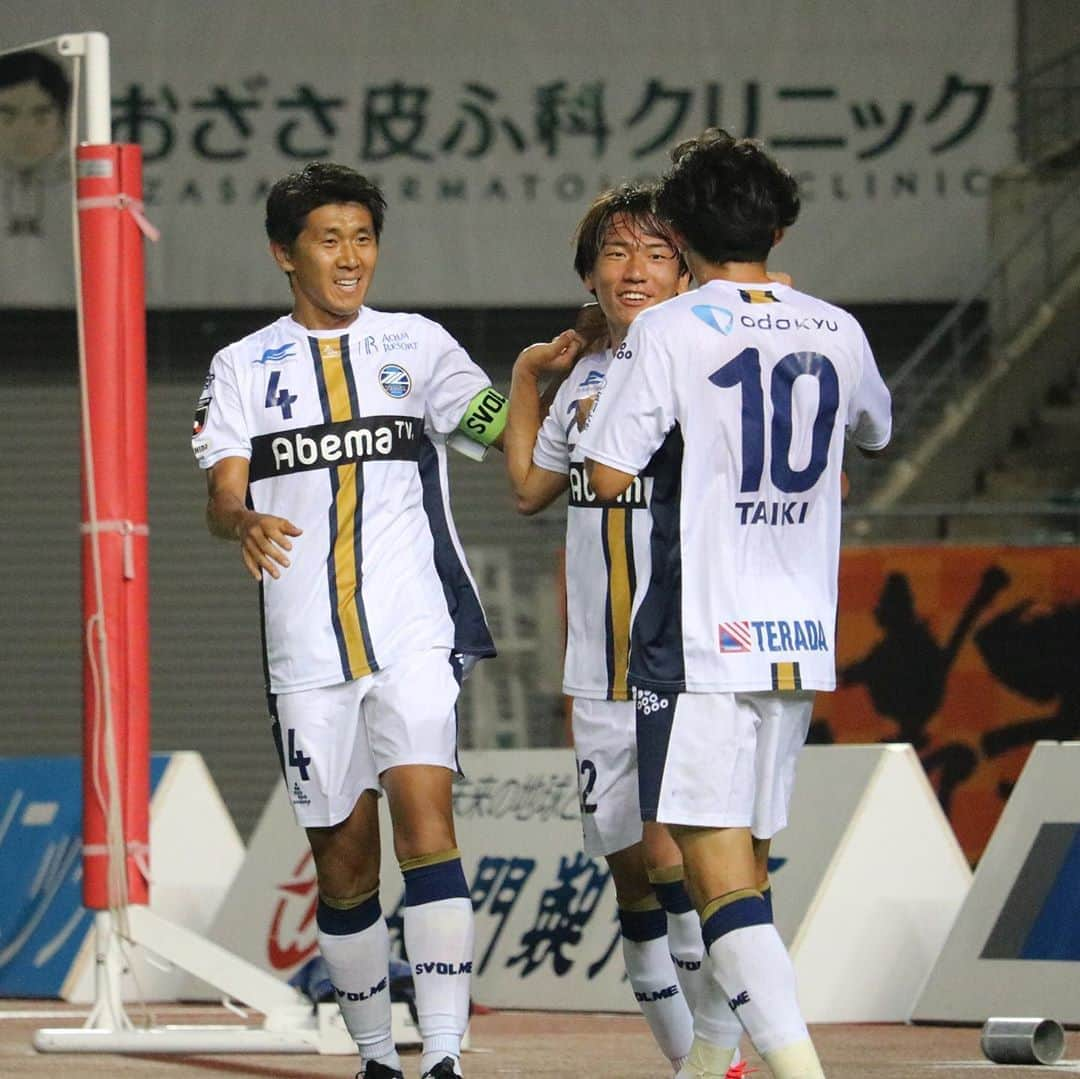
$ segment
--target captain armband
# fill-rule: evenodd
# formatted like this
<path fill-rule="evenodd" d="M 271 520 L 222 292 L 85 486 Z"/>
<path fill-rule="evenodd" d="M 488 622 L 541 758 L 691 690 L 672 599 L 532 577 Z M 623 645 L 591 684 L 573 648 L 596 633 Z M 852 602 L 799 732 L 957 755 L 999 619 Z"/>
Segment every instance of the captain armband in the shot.
<path fill-rule="evenodd" d="M 467 406 L 457 429 L 467 438 L 485 447 L 493 445 L 503 433 L 507 421 L 508 405 L 506 397 L 493 388 L 489 386 L 474 397 Z"/>

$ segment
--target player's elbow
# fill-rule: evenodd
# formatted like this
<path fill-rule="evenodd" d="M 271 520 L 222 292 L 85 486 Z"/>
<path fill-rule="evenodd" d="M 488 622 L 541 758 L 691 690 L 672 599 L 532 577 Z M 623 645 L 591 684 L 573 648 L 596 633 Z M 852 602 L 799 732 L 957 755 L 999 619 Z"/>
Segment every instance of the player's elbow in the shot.
<path fill-rule="evenodd" d="M 515 495 L 515 507 L 518 514 L 525 516 L 531 516 L 536 514 L 542 510 L 547 503 L 537 495 L 529 492 L 517 492 Z"/>

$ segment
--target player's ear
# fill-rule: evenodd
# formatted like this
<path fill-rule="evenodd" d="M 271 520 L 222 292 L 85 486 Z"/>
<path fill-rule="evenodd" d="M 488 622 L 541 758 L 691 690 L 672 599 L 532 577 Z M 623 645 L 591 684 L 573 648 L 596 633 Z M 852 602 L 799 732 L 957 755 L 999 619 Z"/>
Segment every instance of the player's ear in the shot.
<path fill-rule="evenodd" d="M 275 241 L 270 241 L 270 250 L 273 257 L 278 266 L 284 273 L 288 274 L 292 272 L 295 268 L 291 258 L 291 253 L 287 247 Z"/>
<path fill-rule="evenodd" d="M 785 228 L 777 228 L 774 232 L 772 246 L 774 247 L 780 243 L 785 234 Z"/>

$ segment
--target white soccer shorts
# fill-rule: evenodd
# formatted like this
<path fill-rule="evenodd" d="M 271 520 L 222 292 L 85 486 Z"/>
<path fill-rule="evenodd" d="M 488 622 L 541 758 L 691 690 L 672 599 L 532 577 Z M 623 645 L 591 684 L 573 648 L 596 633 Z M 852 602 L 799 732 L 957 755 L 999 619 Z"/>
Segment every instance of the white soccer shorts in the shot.
<path fill-rule="evenodd" d="M 708 827 L 748 827 L 756 838 L 769 839 L 786 825 L 797 760 L 809 730 L 814 696 L 813 692 L 689 693 L 666 695 L 639 689 L 636 698 L 641 807 L 644 819 L 666 823 Z"/>
<path fill-rule="evenodd" d="M 346 683 L 277 695 L 275 731 L 287 790 L 297 821 L 303 827 L 328 827 L 348 818 L 363 790 L 379 790 L 379 775 L 390 767 L 409 764 L 434 765 L 458 771 L 456 705 L 459 689 L 447 648 L 435 648 L 414 653 L 375 673 Z"/>
<path fill-rule="evenodd" d="M 572 710 L 572 727 L 577 764 L 584 851 L 591 856 L 606 856 L 639 842 L 642 837 L 641 814 L 639 808 L 634 703 L 630 701 L 614 701 L 574 698 Z"/>

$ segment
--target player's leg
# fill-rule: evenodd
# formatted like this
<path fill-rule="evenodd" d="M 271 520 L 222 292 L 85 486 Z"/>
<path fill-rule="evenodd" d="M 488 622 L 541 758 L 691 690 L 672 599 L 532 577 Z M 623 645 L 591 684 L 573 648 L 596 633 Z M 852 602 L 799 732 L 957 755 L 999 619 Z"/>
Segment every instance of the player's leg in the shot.
<path fill-rule="evenodd" d="M 690 894 L 700 914 L 712 981 L 709 996 L 722 993 L 778 1079 L 808 1079 L 822 1074 L 797 1005 L 793 967 L 757 888 L 758 878 L 750 829 L 754 813 L 756 735 L 758 722 L 756 713 L 739 707 L 733 694 L 684 694 L 674 697 L 639 700 L 638 735 L 642 764 L 642 812 L 669 824 L 682 852 Z M 723 1057 L 702 1061 L 693 1051 L 686 1075 L 722 1075 Z"/>
<path fill-rule="evenodd" d="M 739 1044 L 743 1034 L 743 1027 L 723 996 L 708 993 L 708 973 L 700 920 L 687 890 L 681 852 L 667 826 L 647 821 L 644 825 L 644 839 L 650 879 L 667 917 L 668 943 L 679 981 L 692 1013 L 697 1059 L 707 1059 L 730 1066 L 740 1062 Z"/>
<path fill-rule="evenodd" d="M 388 984 L 389 938 L 378 895 L 380 851 L 375 767 L 360 716 L 362 695 L 371 686 L 368 679 L 337 686 L 278 696 L 275 728 L 282 765 L 297 820 L 305 827 L 314 858 L 319 892 L 316 914 L 320 952 L 326 962 L 346 1026 L 358 1046 L 366 1074 L 400 1075 L 400 1063 L 391 1034 L 391 1008 Z"/>
<path fill-rule="evenodd" d="M 457 845 L 452 812 L 452 781 L 457 772 L 456 707 L 458 688 L 447 649 L 432 649 L 406 657 L 376 676 L 376 689 L 367 708 L 368 732 L 390 808 L 396 853 L 405 881 L 404 937 L 414 979 L 418 1021 L 423 1044 L 420 1074 L 440 1076 L 460 1074 L 461 1043 L 468 1021 L 474 938 L 473 909 Z"/>
<path fill-rule="evenodd" d="M 650 881 L 642 834 L 638 797 L 633 702 L 574 699 L 572 725 L 577 759 L 584 851 L 592 857 L 604 857 L 610 869 L 616 892 L 624 964 L 634 995 L 662 1053 L 678 1068 L 688 1051 L 692 1035 L 692 1013 L 681 991 L 668 944 L 668 921 Z"/>

